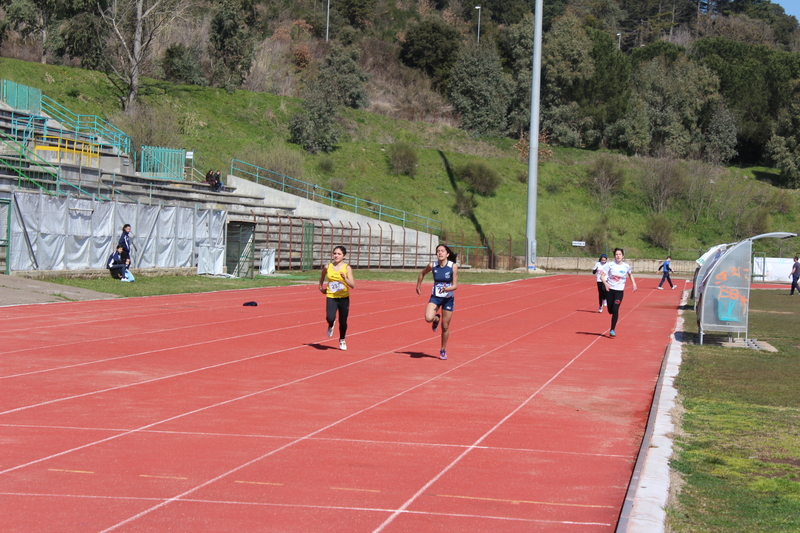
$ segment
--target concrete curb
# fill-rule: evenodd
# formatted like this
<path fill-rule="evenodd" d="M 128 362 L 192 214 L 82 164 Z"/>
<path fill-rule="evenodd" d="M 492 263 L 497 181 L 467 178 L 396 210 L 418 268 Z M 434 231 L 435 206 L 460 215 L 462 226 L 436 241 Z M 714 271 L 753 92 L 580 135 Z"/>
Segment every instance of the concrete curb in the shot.
<path fill-rule="evenodd" d="M 670 469 L 669 462 L 673 452 L 675 427 L 673 423 L 672 412 L 676 405 L 677 391 L 674 387 L 674 381 L 679 372 L 682 359 L 682 342 L 678 340 L 683 330 L 683 317 L 679 316 L 669 345 L 662 383 L 659 396 L 654 398 L 657 408 L 653 430 L 641 475 L 638 480 L 634 501 L 625 533 L 661 533 L 665 532 L 666 510 L 670 487 Z M 688 302 L 688 291 L 684 291 L 681 300 L 681 308 Z"/>

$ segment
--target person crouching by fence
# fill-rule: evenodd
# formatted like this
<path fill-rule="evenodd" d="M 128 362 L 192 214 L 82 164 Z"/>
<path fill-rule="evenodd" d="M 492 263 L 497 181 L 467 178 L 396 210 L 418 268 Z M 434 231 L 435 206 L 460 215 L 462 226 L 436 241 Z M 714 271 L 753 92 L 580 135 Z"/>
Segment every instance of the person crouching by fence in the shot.
<path fill-rule="evenodd" d="M 129 270 L 130 259 L 123 259 L 123 247 L 121 244 L 117 246 L 116 251 L 108 258 L 107 266 L 113 278 L 118 279 L 124 282 L 128 282 L 133 281 L 133 277 Z"/>

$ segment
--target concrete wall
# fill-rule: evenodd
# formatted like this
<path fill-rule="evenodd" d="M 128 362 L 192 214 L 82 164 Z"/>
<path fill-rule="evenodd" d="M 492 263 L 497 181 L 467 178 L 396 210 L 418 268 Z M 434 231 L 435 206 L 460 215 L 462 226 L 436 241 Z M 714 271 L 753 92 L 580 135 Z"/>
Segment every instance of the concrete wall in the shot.
<path fill-rule="evenodd" d="M 548 271 L 556 271 L 560 270 L 567 271 L 591 271 L 594 265 L 598 261 L 596 257 L 589 258 L 565 257 L 537 257 L 537 266 Z M 626 262 L 631 265 L 634 275 L 639 274 L 659 274 L 662 273 L 656 269 L 663 263 L 663 259 L 656 260 L 648 259 L 625 259 Z M 688 275 L 693 274 L 697 265 L 695 261 L 680 261 L 672 260 L 670 266 L 675 273 Z"/>

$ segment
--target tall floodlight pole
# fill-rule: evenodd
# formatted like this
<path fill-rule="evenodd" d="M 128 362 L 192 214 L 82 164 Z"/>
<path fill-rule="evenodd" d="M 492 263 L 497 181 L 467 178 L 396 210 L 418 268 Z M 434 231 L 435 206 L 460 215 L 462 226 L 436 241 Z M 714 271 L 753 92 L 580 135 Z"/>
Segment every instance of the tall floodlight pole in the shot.
<path fill-rule="evenodd" d="M 479 44 L 480 40 L 480 35 L 481 15 L 481 6 L 479 5 L 474 8 L 478 10 L 479 19 L 478 17 L 477 36 L 477 44 Z"/>
<path fill-rule="evenodd" d="M 536 269 L 537 255 L 536 230 L 536 217 L 538 173 L 539 121 L 540 95 L 541 48 L 542 38 L 543 0 L 536 0 L 535 5 L 534 32 L 533 65 L 532 78 L 530 132 L 529 137 L 528 198 L 526 233 L 527 242 L 526 253 L 526 265 L 529 272 Z"/>
<path fill-rule="evenodd" d="M 325 39 L 328 43 L 329 27 L 330 5 L 330 0 L 328 0 L 327 3 L 326 24 L 326 35 Z"/>

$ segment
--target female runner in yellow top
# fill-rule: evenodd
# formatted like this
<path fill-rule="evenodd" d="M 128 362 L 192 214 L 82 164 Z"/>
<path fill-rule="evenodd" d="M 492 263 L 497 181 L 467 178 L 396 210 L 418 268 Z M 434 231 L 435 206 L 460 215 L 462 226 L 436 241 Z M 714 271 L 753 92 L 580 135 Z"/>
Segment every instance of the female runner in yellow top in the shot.
<path fill-rule="evenodd" d="M 332 337 L 337 310 L 339 314 L 339 344 L 340 350 L 347 350 L 347 346 L 345 341 L 349 311 L 349 289 L 355 289 L 355 283 L 352 268 L 343 261 L 347 252 L 345 246 L 336 246 L 333 250 L 331 263 L 321 269 L 319 285 L 319 290 L 327 296 L 326 309 L 326 318 L 328 326 L 327 333 L 328 337 Z"/>

